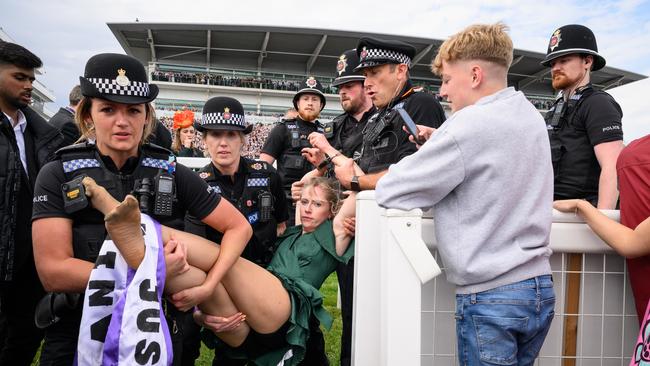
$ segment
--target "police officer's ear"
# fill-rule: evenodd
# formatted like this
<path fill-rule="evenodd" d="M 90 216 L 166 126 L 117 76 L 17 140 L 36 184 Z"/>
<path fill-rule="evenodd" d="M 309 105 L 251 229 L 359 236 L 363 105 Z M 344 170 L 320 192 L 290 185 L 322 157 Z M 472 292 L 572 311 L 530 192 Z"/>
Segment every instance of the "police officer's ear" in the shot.
<path fill-rule="evenodd" d="M 591 70 L 593 66 L 594 59 L 592 55 L 584 55 L 582 58 L 584 66 L 585 66 L 585 70 Z"/>
<path fill-rule="evenodd" d="M 397 77 L 399 81 L 404 81 L 408 79 L 408 65 L 402 63 L 397 65 Z"/>

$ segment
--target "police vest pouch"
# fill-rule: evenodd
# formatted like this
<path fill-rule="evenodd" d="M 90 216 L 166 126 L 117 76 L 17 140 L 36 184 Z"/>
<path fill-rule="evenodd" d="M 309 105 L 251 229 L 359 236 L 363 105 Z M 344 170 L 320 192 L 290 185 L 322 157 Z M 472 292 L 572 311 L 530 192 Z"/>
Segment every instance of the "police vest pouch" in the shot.
<path fill-rule="evenodd" d="M 304 168 L 305 161 L 303 157 L 298 155 L 299 156 L 291 155 L 285 155 L 284 165 L 283 163 L 284 168 L 291 169 L 300 170 Z"/>
<path fill-rule="evenodd" d="M 68 182 L 62 184 L 61 188 L 64 201 L 64 211 L 69 214 L 76 212 L 88 207 L 88 201 L 85 192 L 85 188 L 82 183 L 83 178 L 87 175 L 81 175 Z"/>
<path fill-rule="evenodd" d="M 35 315 L 35 325 L 40 329 L 46 328 L 53 324 L 57 323 L 60 319 L 68 314 L 71 314 L 78 304 L 80 296 L 79 294 L 65 293 L 48 293 L 40 300 L 36 308 Z"/>

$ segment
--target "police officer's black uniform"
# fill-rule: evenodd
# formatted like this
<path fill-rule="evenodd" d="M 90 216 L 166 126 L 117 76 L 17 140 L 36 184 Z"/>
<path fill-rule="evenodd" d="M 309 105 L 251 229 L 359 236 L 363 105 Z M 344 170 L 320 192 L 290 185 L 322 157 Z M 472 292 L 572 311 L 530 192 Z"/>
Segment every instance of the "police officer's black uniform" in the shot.
<path fill-rule="evenodd" d="M 283 188 L 287 197 L 287 203 L 289 207 L 289 226 L 293 226 L 295 208 L 292 203 L 291 198 L 291 185 L 315 168 L 305 158 L 301 156 L 301 150 L 306 147 L 311 147 L 308 140 L 309 134 L 313 132 L 325 132 L 324 127 L 318 120 L 311 122 L 304 121 L 299 116 L 294 119 L 284 120 L 272 129 L 261 151 L 273 157 L 277 160 L 277 170 L 283 185 Z M 324 108 L 326 100 L 320 82 L 313 77 L 309 77 L 302 83 L 303 87 L 294 95 L 293 102 L 295 108 L 298 109 L 297 104 L 299 97 L 303 94 L 315 94 L 319 96 L 321 100 L 321 110 Z"/>
<path fill-rule="evenodd" d="M 363 143 L 360 156 L 356 163 L 366 173 L 374 173 L 387 169 L 392 164 L 413 153 L 417 150 L 415 144 L 410 142 L 407 133 L 402 130 L 404 122 L 395 109 L 402 108 L 407 112 L 416 123 L 434 128 L 438 128 L 446 119 L 442 107 L 437 99 L 420 88 L 413 87 L 409 79 L 394 99 L 390 101 L 388 105 L 378 110 L 370 116 L 363 132 Z M 360 62 L 355 70 L 386 64 L 398 64 L 402 63 L 410 65 L 416 51 L 414 47 L 403 42 L 377 39 L 365 37 L 361 39 L 357 47 L 357 52 Z"/>
<path fill-rule="evenodd" d="M 240 157 L 237 170 L 233 176 L 223 175 L 213 163 L 209 163 L 199 171 L 199 176 L 214 190 L 231 203 L 247 218 L 253 229 L 254 233 L 241 256 L 263 267 L 267 266 L 274 252 L 277 235 L 277 224 L 287 221 L 288 217 L 286 198 L 279 176 L 275 169 L 268 163 Z M 198 131 L 205 133 L 211 130 L 234 130 L 247 134 L 252 131 L 252 125 L 246 126 L 244 120 L 244 110 L 241 104 L 235 99 L 226 97 L 216 97 L 207 101 L 204 107 L 201 122 L 195 126 Z M 222 238 L 222 233 L 204 225 L 199 226 L 187 225 L 187 230 L 215 242 L 220 243 Z M 226 110 L 228 119 L 224 119 L 224 112 Z"/>
<path fill-rule="evenodd" d="M 101 155 L 94 144 L 81 143 L 57 151 L 58 159 L 45 166 L 37 178 L 35 196 L 41 198 L 34 203 L 33 220 L 52 217 L 60 217 L 72 220 L 72 236 L 74 257 L 91 262 L 95 260 L 106 235 L 103 214 L 81 201 L 86 196 L 73 193 L 80 183 L 74 181 L 85 175 L 92 177 L 116 199 L 122 201 L 129 192 L 139 198 L 141 210 L 153 217 L 161 223 L 179 229 L 187 212 L 199 218 L 204 218 L 216 208 L 221 197 L 210 189 L 198 175 L 182 165 L 177 165 L 172 151 L 153 145 L 144 144 L 139 150 L 138 156 L 129 158 L 122 168 L 117 168 L 110 157 Z M 82 94 L 86 97 L 98 97 L 119 103 L 132 104 L 148 103 L 156 98 L 158 91 L 157 86 L 148 84 L 145 70 L 138 60 L 129 56 L 116 54 L 101 54 L 92 57 L 87 63 L 84 75 L 81 79 Z M 60 320 L 46 328 L 46 336 L 41 355 L 40 365 L 72 365 L 78 337 L 82 306 L 81 300 L 67 305 L 72 309 L 63 309 Z M 174 345 L 174 365 L 180 365 L 183 351 L 179 346 L 183 339 L 180 326 L 175 319 L 168 319 Z M 119 80 L 122 88 L 106 89 L 101 86 L 101 80 L 113 80 L 112 85 L 117 85 L 118 68 L 124 70 L 129 80 Z M 162 200 L 167 192 L 157 188 L 161 181 L 173 182 L 171 192 L 174 199 Z M 194 354 L 182 363 L 191 365 L 198 354 L 198 348 Z"/>
<path fill-rule="evenodd" d="M 622 110 L 612 96 L 603 91 L 596 90 L 590 83 L 576 89 L 572 95 L 566 97 L 561 91 L 554 104 L 549 110 L 545 117 L 550 139 L 554 172 L 554 199 L 583 198 L 596 205 L 598 200 L 599 181 L 601 168 L 594 152 L 594 146 L 607 142 L 623 140 L 622 121 Z M 551 37 L 546 57 L 542 64 L 549 67 L 552 60 L 568 54 L 581 54 L 592 55 L 594 59 L 593 72 L 605 66 L 605 59 L 597 53 L 597 47 L 594 35 L 588 28 L 580 25 L 567 25 L 556 30 Z"/>

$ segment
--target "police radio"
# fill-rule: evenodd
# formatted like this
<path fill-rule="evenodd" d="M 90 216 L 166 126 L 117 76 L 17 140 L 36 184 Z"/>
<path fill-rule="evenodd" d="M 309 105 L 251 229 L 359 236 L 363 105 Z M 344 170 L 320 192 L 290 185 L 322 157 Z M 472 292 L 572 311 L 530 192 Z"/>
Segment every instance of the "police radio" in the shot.
<path fill-rule="evenodd" d="M 260 222 L 266 222 L 271 220 L 271 214 L 273 210 L 273 197 L 269 191 L 261 191 L 258 197 L 260 209 Z"/>
<path fill-rule="evenodd" d="M 64 201 L 64 212 L 70 214 L 81 210 L 88 207 L 88 201 L 85 192 L 85 188 L 81 181 L 87 176 L 85 175 L 81 175 L 68 182 L 62 184 L 61 188 Z"/>
<path fill-rule="evenodd" d="M 155 196 L 154 203 L 154 214 L 160 216 L 172 216 L 172 208 L 174 196 L 174 181 L 172 176 L 168 174 L 159 174 L 156 178 Z"/>
<path fill-rule="evenodd" d="M 294 148 L 300 147 L 300 135 L 298 130 L 293 130 L 295 131 L 291 131 L 291 147 Z"/>

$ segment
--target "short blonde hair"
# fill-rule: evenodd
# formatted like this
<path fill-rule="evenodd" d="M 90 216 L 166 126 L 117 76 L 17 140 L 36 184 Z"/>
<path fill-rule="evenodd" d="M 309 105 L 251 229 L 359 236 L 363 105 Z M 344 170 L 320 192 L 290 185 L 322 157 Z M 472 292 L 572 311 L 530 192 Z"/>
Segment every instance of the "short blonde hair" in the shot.
<path fill-rule="evenodd" d="M 95 139 L 94 126 L 86 121 L 91 119 L 92 98 L 87 97 L 83 97 L 77 107 L 75 115 L 75 121 L 80 132 L 81 136 L 77 142 L 87 140 L 91 138 Z M 150 103 L 145 103 L 146 118 L 145 125 L 140 144 L 144 144 L 152 133 L 156 122 L 155 117 L 155 110 Z"/>
<path fill-rule="evenodd" d="M 438 53 L 432 63 L 431 68 L 433 73 L 440 75 L 442 71 L 442 61 L 451 62 L 465 60 L 481 60 L 495 63 L 508 69 L 512 63 L 513 57 L 513 44 L 511 38 L 506 32 L 509 28 L 502 22 L 489 25 L 480 24 L 472 25 L 457 33 L 445 41 L 440 47 Z"/>

